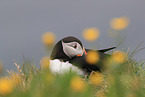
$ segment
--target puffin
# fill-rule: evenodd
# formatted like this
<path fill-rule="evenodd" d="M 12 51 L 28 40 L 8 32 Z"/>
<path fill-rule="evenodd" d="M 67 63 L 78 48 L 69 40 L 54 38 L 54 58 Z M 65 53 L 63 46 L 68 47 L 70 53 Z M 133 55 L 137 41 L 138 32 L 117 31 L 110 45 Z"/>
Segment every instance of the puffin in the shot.
<path fill-rule="evenodd" d="M 114 49 L 117 47 L 112 47 L 104 49 L 97 50 L 87 49 L 83 46 L 82 42 L 77 38 L 73 36 L 69 36 L 62 39 L 55 44 L 52 50 L 50 57 L 51 61 L 50 62 L 50 70 L 53 72 L 57 72 L 57 73 L 61 72 L 61 73 L 67 70 L 68 71 L 73 70 L 71 71 L 75 71 L 80 74 L 85 74 L 89 75 L 92 71 L 96 71 L 101 72 L 104 70 L 104 60 L 105 60 L 111 55 L 106 53 L 106 52 Z M 90 51 L 94 51 L 98 53 L 100 58 L 99 57 L 99 61 L 97 63 L 91 64 L 86 61 L 86 59 L 87 53 Z"/>

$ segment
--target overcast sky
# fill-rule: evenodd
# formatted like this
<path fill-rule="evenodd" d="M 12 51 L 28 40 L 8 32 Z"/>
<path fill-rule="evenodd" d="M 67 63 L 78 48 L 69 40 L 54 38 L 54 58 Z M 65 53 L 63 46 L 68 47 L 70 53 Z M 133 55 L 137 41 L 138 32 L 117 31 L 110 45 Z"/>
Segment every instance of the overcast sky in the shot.
<path fill-rule="evenodd" d="M 145 41 L 145 0 L 0 0 L 0 59 L 5 65 L 5 69 L 11 69 L 14 65 L 14 59 L 21 63 L 24 53 L 24 57 L 32 59 L 33 58 L 35 63 L 38 64 L 40 59 L 45 55 L 43 46 L 41 42 L 41 37 L 44 32 L 50 32 L 48 31 L 54 32 L 57 36 L 57 40 L 70 35 L 78 37 L 83 43 L 87 48 L 95 47 L 98 48 L 106 48 L 115 45 L 115 40 L 108 36 L 108 31 L 110 27 L 109 23 L 111 19 L 117 17 L 126 16 L 130 18 L 130 25 L 125 31 L 121 31 L 122 37 L 126 36 L 124 43 L 118 49 L 125 48 L 130 48 L 131 51 L 136 47 L 143 41 Z M 84 41 L 81 34 L 84 28 L 95 27 L 100 28 L 100 36 L 97 42 L 93 43 L 93 47 L 89 42 Z M 135 58 L 140 59 L 145 59 L 145 49 L 136 55 Z M 145 47 L 145 43 L 143 43 L 141 47 Z"/>

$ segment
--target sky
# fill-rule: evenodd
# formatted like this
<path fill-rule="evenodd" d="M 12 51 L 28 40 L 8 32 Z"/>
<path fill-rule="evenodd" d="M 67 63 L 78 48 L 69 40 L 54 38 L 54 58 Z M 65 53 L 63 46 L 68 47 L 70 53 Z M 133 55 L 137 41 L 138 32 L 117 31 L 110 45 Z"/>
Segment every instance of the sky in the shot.
<path fill-rule="evenodd" d="M 74 36 L 80 39 L 83 43 L 86 48 L 94 48 L 94 47 L 98 49 L 105 48 L 117 45 L 116 40 L 109 37 L 108 32 L 110 28 L 110 21 L 112 18 L 124 16 L 128 17 L 130 19 L 130 23 L 129 27 L 125 30 L 120 32 L 121 36 L 124 41 L 117 49 L 121 50 L 123 48 L 133 50 L 139 45 L 142 41 L 145 41 L 145 1 L 143 0 L 1 0 L 0 3 L 0 61 L 2 61 L 5 69 L 9 69 L 15 68 L 14 62 L 16 62 L 21 64 L 24 57 L 34 61 L 35 64 L 39 64 L 42 57 L 46 55 L 44 47 L 41 42 L 41 37 L 44 32 L 55 32 L 57 39 L 57 41 L 67 36 Z M 97 27 L 100 31 L 100 36 L 98 40 L 94 43 L 90 43 L 84 40 L 82 36 L 82 31 L 86 28 L 90 27 Z M 139 60 L 145 59 L 145 50 L 142 50 L 135 55 L 135 58 Z M 145 47 L 145 43 L 143 42 L 140 48 Z"/>

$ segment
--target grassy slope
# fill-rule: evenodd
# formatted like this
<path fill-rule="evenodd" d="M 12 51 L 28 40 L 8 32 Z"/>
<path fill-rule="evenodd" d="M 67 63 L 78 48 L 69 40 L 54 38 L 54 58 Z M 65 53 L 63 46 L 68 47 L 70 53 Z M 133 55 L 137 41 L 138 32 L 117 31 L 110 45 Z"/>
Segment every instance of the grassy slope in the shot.
<path fill-rule="evenodd" d="M 50 72 L 48 68 L 39 69 L 34 65 L 30 63 L 25 63 L 25 65 L 17 65 L 16 63 L 17 69 L 17 71 L 11 71 L 7 77 L 7 78 L 11 78 L 15 83 L 15 86 L 11 93 L 9 93 L 0 96 L 13 97 L 104 97 L 145 97 L 145 72 L 143 68 L 144 64 L 144 62 L 143 61 L 137 62 L 136 60 L 132 59 L 133 55 L 138 51 L 137 49 L 131 53 L 128 54 L 128 58 L 125 63 L 120 64 L 112 63 L 111 68 L 111 69 L 106 72 L 103 73 L 104 79 L 103 77 L 103 81 L 99 82 L 99 84 L 95 84 L 91 83 L 89 79 L 84 76 L 80 76 L 81 77 L 85 85 L 81 86 L 77 81 L 75 82 L 77 86 L 80 85 L 80 90 L 74 89 L 71 85 L 71 81 L 72 81 L 74 77 L 79 76 L 79 75 L 76 74 L 72 72 L 65 73 L 64 75 L 54 75 Z M 28 67 L 24 68 L 27 64 Z"/>

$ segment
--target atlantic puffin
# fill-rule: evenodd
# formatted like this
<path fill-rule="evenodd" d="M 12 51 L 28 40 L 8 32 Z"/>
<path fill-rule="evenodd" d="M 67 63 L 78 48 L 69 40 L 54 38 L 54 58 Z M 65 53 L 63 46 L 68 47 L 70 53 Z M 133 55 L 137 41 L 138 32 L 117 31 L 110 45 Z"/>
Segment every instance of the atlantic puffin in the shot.
<path fill-rule="evenodd" d="M 117 47 L 112 47 L 105 49 L 98 50 L 86 49 L 83 45 L 81 41 L 77 38 L 72 36 L 67 36 L 69 37 L 66 37 L 57 42 L 52 50 L 52 52 L 50 56 L 50 59 L 53 60 L 58 61 L 63 63 L 58 64 L 58 63 L 54 65 L 54 61 L 51 61 L 50 68 L 53 71 L 59 72 L 63 72 L 63 70 L 66 70 L 67 66 L 69 69 L 76 70 L 82 74 L 89 74 L 93 71 L 97 71 L 101 72 L 104 68 L 103 61 L 104 60 L 109 56 L 111 55 L 104 53 L 110 50 L 114 49 Z M 98 52 L 98 53 L 100 57 L 100 61 L 95 64 L 89 64 L 86 60 L 86 56 L 89 51 L 94 51 Z"/>

